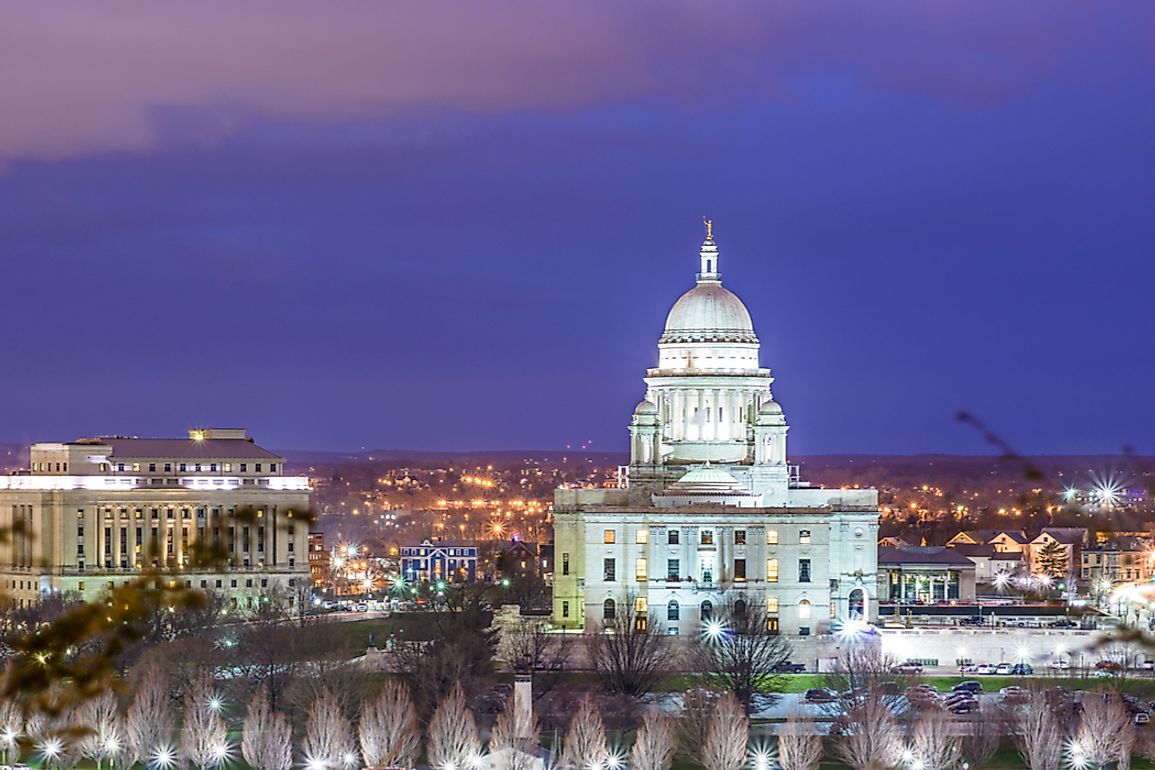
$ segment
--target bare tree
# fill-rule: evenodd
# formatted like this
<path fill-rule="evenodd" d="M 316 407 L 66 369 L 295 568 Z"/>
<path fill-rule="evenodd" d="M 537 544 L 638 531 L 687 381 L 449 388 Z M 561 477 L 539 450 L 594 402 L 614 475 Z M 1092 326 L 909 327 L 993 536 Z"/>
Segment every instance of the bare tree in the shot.
<path fill-rule="evenodd" d="M 757 707 L 768 705 L 775 699 L 772 693 L 781 689 L 783 678 L 777 674 L 778 665 L 789 659 L 792 648 L 787 639 L 770 630 L 764 601 L 732 597 L 724 601 L 699 637 L 693 655 L 695 665 L 708 688 L 733 692 L 748 714 Z"/>
<path fill-rule="evenodd" d="M 518 708 L 515 696 L 511 695 L 504 710 L 498 717 L 493 728 L 489 746 L 491 770 L 529 770 L 534 766 L 535 754 L 539 744 L 540 728 L 530 708 Z"/>
<path fill-rule="evenodd" d="M 844 719 L 840 724 L 841 733 L 834 745 L 834 755 L 855 770 L 888 770 L 896 766 L 902 753 L 902 734 L 889 703 L 884 699 L 870 694 L 857 699 L 848 699 L 848 707 Z"/>
<path fill-rule="evenodd" d="M 944 710 L 937 707 L 925 709 L 915 721 L 911 731 L 911 750 L 914 756 L 923 766 L 932 770 L 948 770 L 959 764 L 962 759 L 961 739 L 952 732 L 953 722 Z"/>
<path fill-rule="evenodd" d="M 94 761 L 98 770 L 102 770 L 104 760 L 112 762 L 127 749 L 123 721 L 119 712 L 116 697 L 112 691 L 106 691 L 100 695 L 83 703 L 77 710 L 77 722 L 85 731 L 79 743 L 79 755 Z"/>
<path fill-rule="evenodd" d="M 261 687 L 254 695 L 249 704 L 242 727 L 241 751 L 246 763 L 254 770 L 290 770 L 292 763 L 292 740 L 291 729 L 283 714 L 271 710 L 267 688 Z"/>
<path fill-rule="evenodd" d="M 0 702 L 0 745 L 2 749 L 5 764 L 14 764 L 20 759 L 20 745 L 19 740 L 24 730 L 24 717 L 18 703 L 8 698 L 2 698 Z"/>
<path fill-rule="evenodd" d="M 1006 717 L 1000 707 L 990 704 L 984 705 L 980 702 L 979 710 L 973 714 L 970 731 L 963 736 L 962 743 L 963 754 L 971 768 L 979 768 L 987 764 L 998 751 L 1002 737 L 1007 731 Z"/>
<path fill-rule="evenodd" d="M 642 726 L 638 731 L 631 751 L 629 766 L 632 770 L 668 770 L 672 762 L 675 746 L 675 738 L 674 731 L 669 719 L 661 714 L 657 708 L 650 708 L 645 713 Z"/>
<path fill-rule="evenodd" d="M 502 645 L 514 670 L 521 672 L 534 672 L 533 696 L 535 701 L 553 689 L 562 679 L 572 651 L 575 635 L 552 633 L 546 630 L 546 624 L 541 621 L 523 618 L 503 636 Z"/>
<path fill-rule="evenodd" d="M 363 709 L 359 724 L 359 738 L 362 756 L 366 765 L 372 767 L 408 767 L 414 764 L 420 749 L 420 732 L 415 709 L 408 687 L 398 679 L 387 679 L 380 694 Z"/>
<path fill-rule="evenodd" d="M 172 710 L 168 681 L 163 669 L 157 661 L 147 663 L 137 685 L 133 700 L 128 710 L 125 722 L 125 732 L 129 750 L 128 765 L 141 762 L 152 767 L 168 757 L 175 759 L 175 748 L 173 741 L 176 720 Z"/>
<path fill-rule="evenodd" d="M 701 754 L 701 762 L 706 770 L 741 770 L 746 763 L 749 734 L 749 721 L 745 709 L 733 693 L 727 692 L 718 699 Z"/>
<path fill-rule="evenodd" d="M 594 707 L 590 698 L 586 695 L 582 700 L 566 731 L 560 762 L 561 770 L 588 770 L 592 768 L 601 768 L 608 758 L 609 754 L 604 725 L 601 717 Z"/>
<path fill-rule="evenodd" d="M 1073 764 L 1088 762 L 1101 768 L 1126 756 L 1125 762 L 1129 763 L 1135 740 L 1133 720 L 1119 696 L 1087 692 L 1083 698 L 1081 724 L 1071 748 Z"/>
<path fill-rule="evenodd" d="M 310 707 L 306 723 L 306 733 L 302 746 L 307 766 L 312 770 L 348 770 L 355 764 L 357 756 L 351 723 L 341 709 L 336 697 L 328 691 L 323 691 Z"/>
<path fill-rule="evenodd" d="M 181 750 L 185 760 L 198 768 L 218 767 L 227 757 L 229 748 L 227 729 L 220 715 L 220 701 L 209 673 L 203 671 L 192 683 L 185 695 L 184 704 L 184 723 L 181 736 Z"/>
<path fill-rule="evenodd" d="M 1030 701 L 1020 713 L 1016 723 L 1015 739 L 1020 756 L 1030 770 L 1056 770 L 1060 762 L 1062 750 L 1062 734 L 1056 717 L 1043 691 L 1036 691 L 1031 694 Z"/>
<path fill-rule="evenodd" d="M 797 711 L 791 710 L 778 738 L 778 763 L 782 770 L 817 770 L 823 754 L 822 736 L 816 733 L 811 725 L 801 719 Z"/>
<path fill-rule="evenodd" d="M 676 754 L 687 763 L 697 764 L 707 737 L 716 702 L 719 694 L 713 691 L 697 688 L 687 691 L 682 698 L 682 707 L 675 727 L 676 737 Z"/>
<path fill-rule="evenodd" d="M 481 742 L 475 718 L 467 706 L 464 691 L 456 684 L 437 706 L 430 722 L 427 752 L 430 765 L 436 770 L 459 770 L 472 767 L 481 753 Z"/>
<path fill-rule="evenodd" d="M 641 614 L 636 612 L 638 605 L 636 595 L 628 592 L 615 602 L 613 616 L 603 621 L 598 629 L 586 636 L 587 653 L 603 685 L 610 691 L 640 697 L 650 693 L 658 681 L 664 666 L 669 664 L 671 648 L 670 639 L 652 611 Z"/>

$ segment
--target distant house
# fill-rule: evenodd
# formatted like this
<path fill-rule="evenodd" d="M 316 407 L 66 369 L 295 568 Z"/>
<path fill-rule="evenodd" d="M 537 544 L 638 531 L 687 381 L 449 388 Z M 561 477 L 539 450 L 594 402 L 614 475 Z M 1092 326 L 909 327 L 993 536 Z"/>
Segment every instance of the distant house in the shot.
<path fill-rule="evenodd" d="M 1043 529 L 1041 533 L 1027 544 L 1024 549 L 1029 570 L 1032 574 L 1040 572 L 1039 556 L 1046 549 L 1054 544 L 1061 546 L 1066 556 L 1068 573 L 1072 573 L 1079 568 L 1082 548 L 1088 544 L 1088 530 L 1084 528 L 1058 528 L 1052 527 Z"/>
<path fill-rule="evenodd" d="M 440 541 L 431 541 L 427 539 L 417 545 L 403 546 L 400 550 L 400 567 L 403 578 L 408 582 L 433 582 L 443 580 L 447 582 L 472 582 L 477 579 L 478 549 L 477 544 Z"/>
<path fill-rule="evenodd" d="M 308 562 L 310 569 L 312 585 L 316 588 L 323 587 L 328 579 L 331 553 L 325 549 L 324 532 L 308 532 Z"/>
<path fill-rule="evenodd" d="M 898 548 L 910 545 L 907 541 L 897 536 L 891 536 L 882 538 L 877 542 L 880 547 Z"/>
<path fill-rule="evenodd" d="M 879 601 L 930 603 L 952 601 L 973 602 L 976 597 L 975 582 L 976 564 L 954 548 L 942 546 L 906 546 L 898 548 L 880 547 L 878 551 Z"/>
<path fill-rule="evenodd" d="M 540 544 L 514 538 L 502 548 L 497 556 L 497 570 L 503 577 L 524 576 L 533 576 L 548 580 L 553 571 L 553 543 Z"/>
<path fill-rule="evenodd" d="M 975 566 L 975 580 L 978 585 L 993 585 L 996 581 L 996 576 L 1001 574 L 1010 576 L 1024 571 L 1024 567 L 1022 553 L 1002 551 L 989 544 L 958 543 L 951 546 L 953 550 L 969 559 Z"/>
<path fill-rule="evenodd" d="M 961 544 L 976 545 L 991 545 L 997 550 L 1004 552 L 1022 552 L 1028 541 L 1023 531 L 989 529 L 959 531 L 946 545 L 953 546 Z"/>
<path fill-rule="evenodd" d="M 1133 581 L 1149 581 L 1155 574 L 1152 563 L 1151 544 L 1149 539 L 1132 535 L 1120 535 L 1100 543 L 1084 547 L 1080 554 L 1080 578 L 1091 585 L 1103 580 L 1113 583 Z"/>

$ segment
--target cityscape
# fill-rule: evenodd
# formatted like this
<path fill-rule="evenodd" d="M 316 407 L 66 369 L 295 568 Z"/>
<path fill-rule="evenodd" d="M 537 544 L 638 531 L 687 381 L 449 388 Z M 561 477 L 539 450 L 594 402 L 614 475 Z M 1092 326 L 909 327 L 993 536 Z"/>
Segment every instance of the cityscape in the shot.
<path fill-rule="evenodd" d="M 363 2 L 240 6 L 213 1 L 191 7 L 17 3 L 0 11 L 0 61 L 20 77 L 0 80 L 0 256 L 4 271 L 0 430 L 0 770 L 1039 770 L 1155 768 L 1155 367 L 1142 344 L 1149 331 L 1155 114 L 1154 9 L 1144 5 L 754 4 L 428 6 Z"/>

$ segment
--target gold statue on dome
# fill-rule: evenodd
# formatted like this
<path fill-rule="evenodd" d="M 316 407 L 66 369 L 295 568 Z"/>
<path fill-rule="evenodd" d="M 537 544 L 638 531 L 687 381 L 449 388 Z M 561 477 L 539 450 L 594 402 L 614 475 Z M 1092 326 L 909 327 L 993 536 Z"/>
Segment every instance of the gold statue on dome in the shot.
<path fill-rule="evenodd" d="M 712 240 L 712 225 L 713 227 L 712 219 L 704 218 L 704 222 L 706 230 L 706 240 Z"/>

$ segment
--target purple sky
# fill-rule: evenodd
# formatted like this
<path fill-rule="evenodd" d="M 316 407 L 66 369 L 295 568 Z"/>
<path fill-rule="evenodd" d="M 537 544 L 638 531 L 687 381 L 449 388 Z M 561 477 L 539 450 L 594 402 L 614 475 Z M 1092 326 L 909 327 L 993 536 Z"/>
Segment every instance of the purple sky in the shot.
<path fill-rule="evenodd" d="M 1155 3 L 1024 2 L 752 3 L 673 2 L 278 3 L 25 3 L 0 8 L 0 440 L 49 440 L 101 433 L 176 434 L 193 425 L 246 426 L 263 444 L 284 448 L 555 448 L 592 439 L 594 449 L 620 449 L 668 308 L 692 282 L 703 214 L 714 217 L 724 280 L 749 305 L 790 424 L 793 453 L 988 451 L 954 413 L 969 409 L 1025 452 L 1155 451 Z"/>

